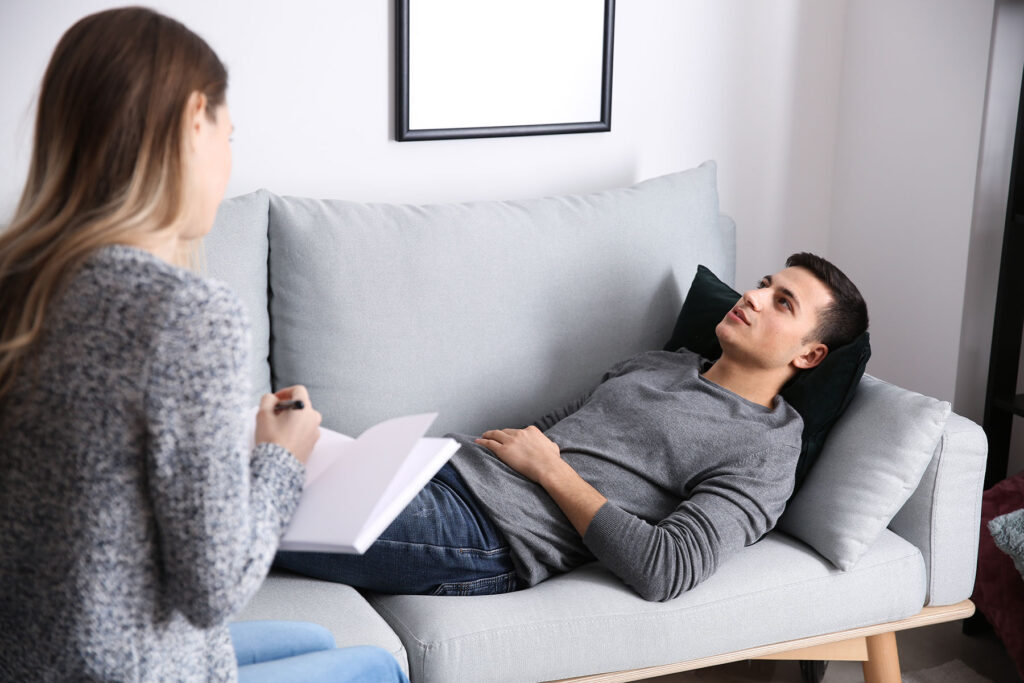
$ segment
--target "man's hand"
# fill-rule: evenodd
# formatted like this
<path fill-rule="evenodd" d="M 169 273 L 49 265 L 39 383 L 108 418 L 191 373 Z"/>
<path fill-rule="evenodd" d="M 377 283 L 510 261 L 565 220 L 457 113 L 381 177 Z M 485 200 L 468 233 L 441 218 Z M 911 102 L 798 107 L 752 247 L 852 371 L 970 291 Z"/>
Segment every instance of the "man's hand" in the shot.
<path fill-rule="evenodd" d="M 536 427 L 532 426 L 525 429 L 492 430 L 484 433 L 476 442 L 492 451 L 502 461 L 514 470 L 544 488 L 563 512 L 580 535 L 584 536 L 594 516 L 607 501 L 605 497 L 579 476 L 573 468 L 561 458 L 558 446 Z"/>
<path fill-rule="evenodd" d="M 476 442 L 492 451 L 499 459 L 514 470 L 536 483 L 541 483 L 542 477 L 563 463 L 558 446 L 534 425 L 523 429 L 488 430 Z"/>

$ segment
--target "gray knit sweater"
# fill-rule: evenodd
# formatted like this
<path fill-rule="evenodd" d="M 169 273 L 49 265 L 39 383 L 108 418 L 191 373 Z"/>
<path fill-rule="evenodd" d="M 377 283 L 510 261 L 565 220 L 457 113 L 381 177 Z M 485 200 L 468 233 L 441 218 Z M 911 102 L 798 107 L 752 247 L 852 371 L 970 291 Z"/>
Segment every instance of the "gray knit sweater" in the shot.
<path fill-rule="evenodd" d="M 92 255 L 50 311 L 35 368 L 25 367 L 12 394 L 0 406 L 0 680 L 235 680 L 235 660 L 225 621 L 242 608 L 266 575 L 279 539 L 299 499 L 304 468 L 283 448 L 265 443 L 250 451 L 246 427 L 248 328 L 239 302 L 227 288 L 167 264 L 145 251 L 114 245 Z"/>
<path fill-rule="evenodd" d="M 512 470 L 468 436 L 456 435 L 463 446 L 451 461 L 509 541 L 518 575 L 530 585 L 596 558 L 648 600 L 668 600 L 709 577 L 726 557 L 754 542 L 775 525 L 793 488 L 802 429 L 802 418 L 779 396 L 772 409 L 753 403 L 702 377 L 700 357 L 688 351 L 642 353 L 613 367 L 590 395 L 536 423 L 559 446 L 563 459 L 609 500 L 596 514 L 582 539 L 546 491 Z"/>

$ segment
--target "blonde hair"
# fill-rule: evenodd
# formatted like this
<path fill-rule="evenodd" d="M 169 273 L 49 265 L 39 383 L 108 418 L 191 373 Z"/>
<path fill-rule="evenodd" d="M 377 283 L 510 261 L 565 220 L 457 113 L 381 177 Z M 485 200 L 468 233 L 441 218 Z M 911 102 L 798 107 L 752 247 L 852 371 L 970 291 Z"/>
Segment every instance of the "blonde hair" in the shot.
<path fill-rule="evenodd" d="M 225 102 L 227 71 L 209 45 L 180 23 L 146 8 L 132 7 L 95 13 L 77 22 L 60 38 L 45 73 L 40 93 L 30 167 L 25 187 L 12 221 L 0 237 L 0 400 L 6 395 L 44 329 L 48 309 L 91 253 L 106 245 L 136 243 L 141 237 L 162 236 L 175 229 L 185 212 L 185 178 L 183 149 L 186 105 L 194 91 L 206 96 L 206 114 L 213 120 L 216 108 Z"/>

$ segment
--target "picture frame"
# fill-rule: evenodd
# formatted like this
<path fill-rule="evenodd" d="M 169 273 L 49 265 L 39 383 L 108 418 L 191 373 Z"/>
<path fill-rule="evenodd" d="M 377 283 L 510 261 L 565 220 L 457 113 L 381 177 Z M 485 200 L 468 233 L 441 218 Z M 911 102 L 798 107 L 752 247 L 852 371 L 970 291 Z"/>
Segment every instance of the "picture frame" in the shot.
<path fill-rule="evenodd" d="M 614 18 L 614 0 L 396 0 L 396 141 L 410 141 L 601 132 L 611 131 Z"/>

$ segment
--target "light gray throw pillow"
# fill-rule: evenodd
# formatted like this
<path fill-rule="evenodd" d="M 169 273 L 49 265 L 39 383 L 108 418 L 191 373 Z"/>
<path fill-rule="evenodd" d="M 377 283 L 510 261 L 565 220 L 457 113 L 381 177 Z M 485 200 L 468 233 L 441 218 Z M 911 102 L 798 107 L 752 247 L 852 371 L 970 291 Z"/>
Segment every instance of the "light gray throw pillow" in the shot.
<path fill-rule="evenodd" d="M 949 403 L 915 393 L 865 374 L 851 403 L 826 440 L 822 453 L 802 487 L 790 502 L 778 525 L 779 529 L 805 542 L 843 571 L 851 569 L 878 537 L 916 488 L 935 450 L 951 409 Z"/>

